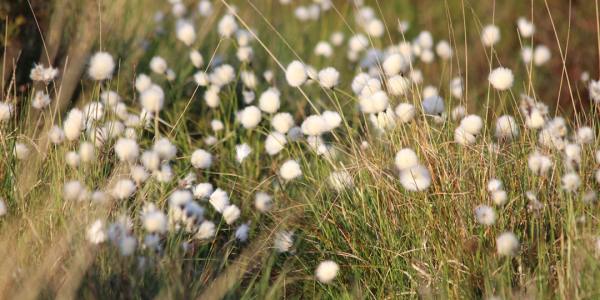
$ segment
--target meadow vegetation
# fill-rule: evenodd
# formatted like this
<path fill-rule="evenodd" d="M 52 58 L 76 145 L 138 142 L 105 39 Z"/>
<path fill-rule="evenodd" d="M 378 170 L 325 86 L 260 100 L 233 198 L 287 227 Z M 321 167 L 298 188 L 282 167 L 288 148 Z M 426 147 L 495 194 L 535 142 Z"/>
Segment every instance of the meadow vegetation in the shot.
<path fill-rule="evenodd" d="M 0 264 L 0 298 L 80 298 L 273 299 L 277 298 L 354 299 L 444 298 L 471 299 L 595 299 L 600 297 L 600 225 L 597 192 L 600 185 L 600 83 L 598 79 L 600 19 L 597 1 L 486 1 L 280 0 L 274 1 L 210 0 L 154 0 L 75 1 L 57 0 L 45 3 L 29 1 L 6 5 L 2 28 L 3 52 L 0 110 Z M 22 24 L 36 27 L 35 36 L 22 40 L 28 31 Z"/>

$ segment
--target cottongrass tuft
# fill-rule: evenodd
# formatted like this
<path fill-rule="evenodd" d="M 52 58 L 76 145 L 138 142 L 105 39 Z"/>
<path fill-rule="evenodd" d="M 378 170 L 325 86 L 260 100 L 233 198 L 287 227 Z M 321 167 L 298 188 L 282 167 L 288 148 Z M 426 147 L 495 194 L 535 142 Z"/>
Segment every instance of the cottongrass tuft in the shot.
<path fill-rule="evenodd" d="M 499 67 L 491 71 L 489 75 L 488 79 L 491 85 L 496 89 L 500 91 L 504 91 L 510 89 L 512 86 L 514 81 L 514 77 L 512 70 L 503 67 Z"/>
<path fill-rule="evenodd" d="M 339 267 L 337 263 L 333 261 L 329 260 L 328 260 L 321 262 L 317 267 L 315 271 L 315 276 L 319 282 L 326 284 L 332 282 L 335 278 L 337 275 L 339 271 Z"/>
<path fill-rule="evenodd" d="M 99 81 L 109 79 L 112 77 L 113 72 L 115 68 L 115 63 L 113 57 L 109 53 L 105 52 L 96 52 L 91 58 L 89 63 L 88 74 L 92 79 Z"/>
<path fill-rule="evenodd" d="M 497 237 L 496 242 L 497 253 L 501 256 L 512 256 L 516 255 L 519 249 L 519 243 L 518 239 L 514 233 L 510 232 L 504 232 Z"/>
<path fill-rule="evenodd" d="M 416 165 L 404 170 L 400 171 L 400 181 L 403 187 L 408 190 L 413 192 L 422 191 L 426 190 L 431 184 L 432 180 L 429 171 L 425 166 L 421 165 Z"/>
<path fill-rule="evenodd" d="M 286 181 L 289 181 L 297 178 L 301 176 L 302 172 L 300 166 L 297 161 L 293 160 L 288 160 L 282 164 L 279 171 L 279 175 Z"/>
<path fill-rule="evenodd" d="M 483 225 L 490 226 L 494 224 L 495 224 L 497 216 L 493 208 L 489 206 L 485 205 L 480 205 L 475 208 L 474 213 L 475 211 L 475 217 L 477 222 Z"/>

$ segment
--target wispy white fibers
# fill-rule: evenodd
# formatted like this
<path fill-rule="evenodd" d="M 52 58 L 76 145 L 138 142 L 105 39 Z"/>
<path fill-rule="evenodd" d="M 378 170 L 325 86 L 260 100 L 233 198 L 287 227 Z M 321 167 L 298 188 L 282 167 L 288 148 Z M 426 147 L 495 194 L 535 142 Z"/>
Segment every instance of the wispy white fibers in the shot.
<path fill-rule="evenodd" d="M 205 200 L 209 198 L 213 192 L 213 185 L 207 182 L 203 183 L 200 183 L 195 186 L 192 191 L 195 199 L 200 199 Z"/>
<path fill-rule="evenodd" d="M 517 24 L 520 35 L 524 38 L 528 38 L 532 36 L 535 32 L 535 28 L 534 24 L 525 18 L 520 16 L 517 20 Z"/>
<path fill-rule="evenodd" d="M 407 123 L 413 120 L 414 117 L 416 112 L 415 108 L 412 104 L 406 103 L 401 103 L 397 105 L 394 111 L 398 120 L 402 123 Z"/>
<path fill-rule="evenodd" d="M 412 149 L 408 148 L 405 148 L 400 150 L 396 153 L 395 160 L 395 164 L 398 170 L 402 171 L 405 170 L 409 169 L 418 165 L 419 161 L 416 153 Z"/>
<path fill-rule="evenodd" d="M 112 195 L 115 199 L 120 200 L 124 200 L 132 196 L 136 189 L 135 183 L 132 180 L 128 179 L 120 179 L 122 180 L 117 181 L 113 187 L 112 190 Z"/>
<path fill-rule="evenodd" d="M 279 174 L 284 180 L 289 181 L 297 178 L 301 176 L 302 174 L 302 170 L 301 172 L 300 165 L 294 160 L 288 160 L 281 165 L 279 172 Z"/>
<path fill-rule="evenodd" d="M 239 112 L 239 120 L 245 129 L 252 129 L 256 127 L 260 122 L 262 118 L 261 112 L 260 109 L 255 106 L 248 106 Z"/>
<path fill-rule="evenodd" d="M 389 97 L 385 92 L 381 91 L 376 92 L 371 94 L 365 95 L 360 96 L 359 102 L 360 108 L 363 113 L 378 113 L 384 111 L 388 107 L 389 103 Z"/>
<path fill-rule="evenodd" d="M 339 268 L 338 264 L 333 261 L 329 260 L 320 263 L 317 267 L 315 271 L 315 275 L 317 279 L 318 280 L 322 283 L 326 284 L 332 282 L 335 278 L 336 277 L 338 272 L 339 272 Z"/>
<path fill-rule="evenodd" d="M 237 31 L 238 27 L 234 17 L 231 15 L 227 14 L 222 17 L 217 26 L 218 32 L 221 36 L 226 38 L 231 36 Z"/>
<path fill-rule="evenodd" d="M 516 255 L 519 249 L 519 243 L 518 239 L 514 233 L 510 232 L 504 232 L 497 237 L 496 242 L 497 253 L 502 256 L 512 256 Z"/>
<path fill-rule="evenodd" d="M 289 231 L 280 231 L 276 233 L 274 240 L 274 248 L 275 248 L 277 252 L 281 253 L 288 252 L 291 248 L 292 247 L 294 242 L 293 239 L 293 232 Z"/>
<path fill-rule="evenodd" d="M 13 105 L 9 103 L 4 102 L 0 102 L 0 122 L 5 122 L 7 121 L 12 117 L 14 109 Z"/>
<path fill-rule="evenodd" d="M 503 67 L 499 67 L 491 71 L 489 75 L 488 79 L 492 86 L 496 89 L 502 91 L 507 90 L 511 88 L 513 84 L 514 78 L 512 70 Z"/>
<path fill-rule="evenodd" d="M 259 108 L 263 111 L 267 113 L 276 113 L 280 106 L 280 91 L 275 88 L 269 88 L 259 96 Z"/>
<path fill-rule="evenodd" d="M 271 124 L 274 129 L 278 132 L 284 134 L 286 134 L 294 125 L 294 120 L 291 114 L 286 112 L 282 112 L 284 113 L 279 113 L 275 114 L 271 120 Z"/>
<path fill-rule="evenodd" d="M 165 59 L 159 56 L 154 56 L 150 61 L 149 66 L 150 64 L 150 69 L 154 72 L 158 74 L 166 74 L 167 68 L 168 68 L 167 63 Z"/>
<path fill-rule="evenodd" d="M 1 217 L 7 214 L 7 207 L 5 202 L 4 199 L 0 198 L 0 217 Z"/>
<path fill-rule="evenodd" d="M 277 154 L 282 150 L 283 150 L 287 142 L 286 137 L 284 134 L 277 132 L 271 132 L 267 137 L 265 141 L 265 149 L 267 153 L 268 154 L 272 156 Z"/>
<path fill-rule="evenodd" d="M 475 208 L 474 213 L 475 211 L 475 217 L 477 222 L 483 225 L 489 226 L 494 225 L 497 217 L 495 212 L 493 208 L 489 206 L 485 205 L 480 205 Z"/>
<path fill-rule="evenodd" d="M 422 191 L 427 189 L 431 184 L 431 176 L 428 170 L 425 166 L 420 165 L 416 165 L 400 172 L 400 181 L 404 188 L 410 191 Z"/>
<path fill-rule="evenodd" d="M 118 158 L 122 161 L 132 163 L 138 158 L 139 154 L 139 147 L 136 141 L 132 139 L 126 138 L 120 138 L 115 144 L 114 148 Z"/>
<path fill-rule="evenodd" d="M 349 172 L 344 170 L 340 170 L 342 171 L 335 171 L 330 174 L 328 178 L 328 182 L 331 187 L 335 190 L 339 192 L 353 187 L 354 185 L 353 179 Z"/>
<path fill-rule="evenodd" d="M 273 197 L 270 195 L 264 192 L 257 192 L 255 196 L 254 205 L 257 210 L 262 213 L 264 213 L 270 210 L 273 204 Z"/>
<path fill-rule="evenodd" d="M 236 158 L 237 162 L 241 164 L 251 153 L 252 152 L 252 148 L 247 144 L 245 143 L 243 143 L 235 146 L 237 147 L 235 148 L 236 152 Z"/>
<path fill-rule="evenodd" d="M 203 240 L 209 239 L 215 236 L 216 230 L 215 224 L 213 222 L 205 220 L 200 225 L 196 234 L 196 238 Z"/>
<path fill-rule="evenodd" d="M 225 221 L 228 225 L 232 224 L 240 217 L 241 213 L 240 209 L 235 205 L 229 205 L 223 210 L 222 214 Z"/>
<path fill-rule="evenodd" d="M 204 60 L 202 54 L 197 50 L 191 50 L 189 56 L 191 61 L 195 68 L 201 68 L 204 64 Z"/>
<path fill-rule="evenodd" d="M 287 66 L 285 75 L 288 83 L 291 87 L 298 87 L 305 83 L 307 79 L 307 75 L 305 67 L 303 63 L 298 60 L 293 61 Z"/>
<path fill-rule="evenodd" d="M 445 111 L 444 99 L 437 95 L 431 95 L 433 96 L 425 97 L 423 100 L 422 105 L 424 113 L 428 115 L 435 116 L 440 115 Z"/>
<path fill-rule="evenodd" d="M 503 115 L 496 120 L 495 135 L 497 139 L 506 140 L 511 140 L 519 136 L 519 129 L 518 125 L 516 121 L 513 116 L 507 115 Z"/>
<path fill-rule="evenodd" d="M 219 188 L 217 188 L 211 195 L 209 198 L 209 202 L 217 212 L 222 213 L 229 204 L 229 197 L 227 193 L 223 190 Z"/>
<path fill-rule="evenodd" d="M 159 112 L 162 108 L 164 104 L 164 93 L 161 87 L 157 85 L 153 84 L 141 93 L 140 98 L 141 104 L 143 108 L 150 112 L 155 113 Z"/>
<path fill-rule="evenodd" d="M 311 115 L 306 118 L 303 122 L 301 126 L 303 133 L 310 136 L 317 136 L 322 134 L 326 132 L 328 127 L 326 120 L 322 116 L 318 115 Z"/>
<path fill-rule="evenodd" d="M 168 161 L 172 159 L 176 156 L 177 152 L 177 149 L 175 145 L 171 143 L 168 139 L 163 137 L 163 138 L 158 139 L 154 144 L 152 148 L 159 156 L 161 160 Z"/>
<path fill-rule="evenodd" d="M 190 46 L 195 41 L 196 37 L 196 33 L 194 27 L 192 23 L 186 20 L 178 20 L 176 26 L 176 35 L 178 39 L 182 41 L 185 45 Z"/>
<path fill-rule="evenodd" d="M 197 149 L 192 153 L 191 158 L 191 163 L 194 168 L 199 169 L 207 169 L 211 167 L 212 163 L 212 156 L 210 153 L 203 149 Z"/>
<path fill-rule="evenodd" d="M 552 167 L 553 163 L 550 157 L 542 154 L 537 150 L 528 156 L 528 166 L 532 173 L 536 175 L 544 176 Z"/>
<path fill-rule="evenodd" d="M 73 108 L 68 114 L 63 124 L 63 128 L 65 136 L 69 141 L 73 141 L 79 138 L 81 133 L 83 129 L 84 121 L 84 116 L 81 110 L 77 109 L 78 108 Z"/>
<path fill-rule="evenodd" d="M 339 78 L 340 74 L 339 73 L 335 68 L 331 67 L 328 67 L 318 72 L 318 80 L 321 85 L 326 88 L 332 88 L 339 84 Z"/>
<path fill-rule="evenodd" d="M 149 76 L 145 74 L 141 73 L 143 74 L 138 74 L 136 78 L 135 85 L 136 90 L 141 93 L 145 91 L 147 89 L 152 85 L 152 82 Z"/>
<path fill-rule="evenodd" d="M 500 31 L 499 29 L 496 25 L 490 24 L 488 25 L 487 25 L 482 29 L 481 36 L 482 41 L 485 46 L 490 47 L 497 43 L 500 39 Z"/>
<path fill-rule="evenodd" d="M 387 81 L 387 86 L 388 92 L 392 95 L 396 96 L 400 96 L 404 95 L 410 90 L 411 84 L 409 79 L 401 75 L 397 75 L 390 77 Z"/>
<path fill-rule="evenodd" d="M 96 52 L 91 58 L 89 63 L 88 74 L 92 79 L 97 80 L 105 80 L 111 78 L 115 67 L 115 63 L 113 57 L 109 53 L 105 52 Z"/>

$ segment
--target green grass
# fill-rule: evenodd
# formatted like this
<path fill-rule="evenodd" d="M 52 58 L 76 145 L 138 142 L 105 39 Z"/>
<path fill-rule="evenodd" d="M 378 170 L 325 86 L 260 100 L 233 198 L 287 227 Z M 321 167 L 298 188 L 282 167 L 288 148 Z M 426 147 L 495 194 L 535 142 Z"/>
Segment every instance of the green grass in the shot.
<path fill-rule="evenodd" d="M 595 37 L 585 32 L 598 22 L 593 4 L 573 3 L 573 28 L 568 28 L 563 1 L 536 1 L 493 4 L 489 1 L 368 1 L 391 32 L 370 42 L 378 47 L 413 39 L 421 30 L 430 30 L 436 40 L 448 39 L 455 53 L 450 62 L 416 65 L 424 72 L 424 84 L 413 86 L 408 96 L 389 99 L 392 105 L 405 101 L 419 105 L 423 85 L 437 86 L 446 101 L 447 112 L 458 103 L 484 118 L 487 126 L 475 145 L 464 147 L 454 143 L 455 120 L 437 124 L 418 112 L 414 121 L 379 134 L 357 109 L 358 101 L 349 88 L 358 66 L 347 61 L 343 45 L 330 60 L 313 56 L 314 45 L 340 29 L 347 38 L 356 30 L 352 7 L 347 1 L 334 1 L 335 9 L 324 13 L 319 21 L 303 24 L 293 17 L 293 6 L 283 7 L 275 1 L 235 1 L 240 19 L 258 32 L 259 41 L 253 41 L 254 57 L 251 65 L 238 63 L 235 40 L 221 40 L 215 29 L 218 17 L 195 20 L 198 37 L 194 47 L 201 52 L 206 63 L 220 57 L 238 70 L 273 71 L 282 96 L 282 111 L 291 112 L 298 126 L 306 116 L 327 109 L 339 111 L 343 118 L 342 126 L 323 138 L 337 150 L 334 160 L 317 155 L 304 141 L 289 142 L 281 153 L 271 157 L 264 153 L 264 140 L 271 129 L 267 114 L 256 130 L 245 130 L 235 120 L 235 112 L 244 107 L 240 80 L 222 90 L 220 107 L 210 110 L 203 100 L 204 87 L 196 87 L 187 47 L 174 37 L 175 20 L 168 5 L 125 0 L 121 11 L 104 2 L 102 42 L 93 48 L 109 51 L 120 63 L 113 80 L 99 84 L 82 77 L 79 94 L 70 107 L 81 107 L 108 89 L 117 91 L 132 111 L 139 112 L 139 96 L 133 85 L 137 73 L 151 74 L 148 63 L 155 54 L 165 58 L 178 77 L 172 82 L 154 74 L 151 79 L 165 90 L 166 100 L 159 125 L 136 129 L 141 149 L 148 149 L 157 137 L 168 137 L 178 148 L 177 158 L 171 162 L 175 180 L 163 184 L 151 179 L 130 199 L 104 206 L 63 201 L 63 183 L 77 178 L 91 190 L 108 188 L 115 179 L 127 176 L 126 166 L 118 162 L 110 141 L 97 150 L 97 161 L 74 169 L 64 163 L 65 153 L 79 149 L 78 141 L 48 148 L 38 170 L 17 160 L 13 152 L 15 142 L 25 142 L 33 152 L 31 118 L 51 118 L 47 110 L 40 116 L 28 109 L 33 94 L 31 84 L 22 91 L 11 90 L 19 113 L 11 121 L 0 125 L 0 194 L 7 204 L 9 213 L 0 219 L 0 271 L 0 295 L 9 298 L 52 298 L 66 295 L 79 298 L 189 298 L 264 299 L 287 298 L 343 299 L 452 298 L 466 299 L 491 297 L 593 299 L 600 297 L 600 265 L 597 257 L 598 205 L 582 203 L 583 192 L 596 189 L 594 152 L 600 149 L 598 107 L 590 106 L 585 85 L 576 76 L 585 69 L 596 75 L 596 67 L 586 60 L 596 60 Z M 218 231 L 214 239 L 202 242 L 181 231 L 164 235 L 162 254 L 140 247 L 132 257 L 122 257 L 110 242 L 95 247 L 85 241 L 85 228 L 98 217 L 111 222 L 124 213 L 134 220 L 134 234 L 140 243 L 145 233 L 141 225 L 141 208 L 149 201 L 166 211 L 169 197 L 189 171 L 196 173 L 197 182 L 210 182 L 230 193 L 230 200 L 242 210 L 240 222 L 250 222 L 250 239 L 245 244 L 235 240 L 235 226 L 228 226 L 207 202 L 205 218 L 214 221 Z M 561 151 L 548 151 L 556 165 L 544 179 L 532 175 L 527 166 L 527 156 L 538 147 L 537 133 L 521 127 L 521 136 L 511 143 L 500 143 L 499 154 L 489 151 L 496 117 L 511 113 L 523 125 L 518 106 L 520 93 L 534 95 L 568 118 L 572 130 L 584 124 L 595 129 L 596 143 L 583 146 L 579 192 L 571 194 L 561 189 L 561 178 L 565 171 Z M 332 65 L 340 71 L 342 84 L 334 90 L 324 90 L 314 83 L 301 91 L 288 87 L 276 60 L 285 65 L 298 58 L 318 69 Z M 411 193 L 402 188 L 394 164 L 394 153 L 405 147 L 413 148 L 433 176 L 433 184 L 425 192 Z M 544 43 L 552 48 L 552 61 L 528 74 L 520 58 L 520 45 L 532 42 L 518 39 L 515 24 L 517 16 L 533 14 L 537 27 L 535 44 Z M 501 178 L 508 193 L 508 203 L 495 209 L 498 215 L 495 226 L 485 227 L 476 223 L 473 211 L 479 204 L 493 205 L 485 188 L 490 178 Z M 497 92 L 487 84 L 487 73 L 500 64 L 515 71 L 515 84 L 510 92 Z M 496 252 L 496 237 L 504 231 L 514 231 L 522 245 L 516 257 L 501 257 Z M 321 261 L 330 259 L 341 265 L 338 277 L 330 284 L 322 284 L 314 279 L 314 270 Z M 493 20 L 502 30 L 502 42 L 492 50 L 482 48 L 479 29 Z M 330 172 L 343 168 L 352 175 L 354 187 L 338 193 L 327 182 Z M 194 170 L 189 163 L 191 153 L 200 147 L 214 154 L 214 165 L 207 171 Z M 303 178 L 283 183 L 276 174 L 287 159 L 299 159 Z M 282 229 L 294 231 L 294 245 L 289 253 L 279 253 L 271 247 L 275 234 Z M 453 77 L 467 74 L 468 96 L 459 101 L 450 97 L 449 82 Z M 257 190 L 274 195 L 274 209 L 260 215 L 252 204 Z M 215 134 L 219 142 L 209 147 L 202 139 L 211 134 L 210 120 L 221 119 L 226 129 Z M 235 145 L 243 143 L 250 145 L 254 151 L 240 166 L 235 159 Z M 545 207 L 538 211 L 529 210 L 525 192 L 534 190 Z M 162 33 L 156 33 L 152 15 L 157 9 L 166 12 Z M 411 20 L 411 28 L 404 38 L 394 29 L 398 20 Z M 36 180 L 22 192 L 21 174 L 33 175 Z M 561 63 L 555 33 L 567 57 L 565 64 Z M 262 79 L 256 90 L 258 95 L 271 86 Z M 213 3 L 219 16 L 225 9 L 220 0 Z M 187 252 L 181 248 L 184 241 L 191 245 Z M 567 85 L 563 65 L 570 81 Z"/>

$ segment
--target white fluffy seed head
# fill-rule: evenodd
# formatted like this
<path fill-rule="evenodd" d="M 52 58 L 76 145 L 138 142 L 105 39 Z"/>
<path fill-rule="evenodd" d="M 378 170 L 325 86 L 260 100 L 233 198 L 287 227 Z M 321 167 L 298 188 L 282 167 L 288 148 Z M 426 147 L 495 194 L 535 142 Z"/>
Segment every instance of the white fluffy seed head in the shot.
<path fill-rule="evenodd" d="M 326 284 L 332 282 L 335 278 L 339 272 L 339 268 L 338 264 L 333 261 L 329 260 L 320 263 L 317 267 L 315 271 L 315 275 L 317 279 L 318 280 L 322 283 Z"/>
<path fill-rule="evenodd" d="M 207 182 L 203 183 L 200 183 L 196 185 L 193 189 L 193 195 L 195 199 L 207 199 L 210 197 L 214 190 L 213 189 L 213 185 Z"/>
<path fill-rule="evenodd" d="M 83 129 L 84 121 L 84 116 L 82 111 L 74 107 L 69 113 L 63 124 L 63 128 L 65 136 L 69 141 L 73 141 L 79 139 L 81 133 Z"/>
<path fill-rule="evenodd" d="M 285 134 L 289 131 L 290 128 L 294 126 L 294 122 L 293 118 L 291 114 L 286 112 L 282 112 L 284 113 L 279 113 L 275 114 L 271 120 L 271 124 L 274 129 L 278 132 Z"/>
<path fill-rule="evenodd" d="M 193 24 L 188 21 L 184 20 L 178 20 L 177 24 L 176 25 L 176 35 L 178 39 L 182 41 L 185 45 L 190 46 L 195 41 L 196 37 L 196 33 Z"/>
<path fill-rule="evenodd" d="M 344 170 L 340 170 L 342 171 L 336 171 L 331 173 L 328 178 L 328 182 L 331 187 L 335 190 L 339 192 L 353 187 L 354 185 L 353 179 L 349 172 Z"/>
<path fill-rule="evenodd" d="M 436 95 L 433 96 L 425 97 L 423 101 L 422 102 L 422 107 L 425 114 L 433 116 L 438 116 L 442 114 L 443 113 L 445 109 L 444 100 L 440 96 Z"/>
<path fill-rule="evenodd" d="M 236 153 L 236 158 L 237 162 L 241 164 L 251 153 L 252 151 L 252 149 L 248 144 L 244 143 L 242 144 L 236 145 L 236 149 L 235 147 Z"/>
<path fill-rule="evenodd" d="M 389 97 L 384 91 L 378 91 L 370 95 L 362 96 L 359 99 L 359 104 L 360 108 L 363 113 L 378 113 L 386 110 L 389 104 Z"/>
<path fill-rule="evenodd" d="M 111 78 L 115 67 L 115 63 L 113 57 L 109 53 L 105 52 L 96 52 L 91 58 L 89 63 L 88 74 L 92 79 L 97 80 L 105 80 Z"/>
<path fill-rule="evenodd" d="M 400 96 L 404 95 L 410 90 L 411 84 L 409 79 L 403 76 L 399 75 L 395 75 L 395 76 L 390 77 L 387 82 L 387 84 L 388 92 L 392 95 L 396 96 Z"/>
<path fill-rule="evenodd" d="M 291 87 L 298 87 L 305 83 L 307 79 L 307 74 L 306 69 L 303 63 L 298 60 L 293 61 L 287 66 L 285 75 L 288 83 Z"/>
<path fill-rule="evenodd" d="M 269 88 L 259 96 L 259 108 L 263 111 L 267 113 L 276 113 L 280 106 L 280 91 L 275 88 Z"/>
<path fill-rule="evenodd" d="M 497 217 L 495 212 L 493 208 L 489 206 L 485 205 L 479 205 L 474 209 L 475 217 L 477 222 L 483 225 L 489 226 L 494 225 Z"/>
<path fill-rule="evenodd" d="M 210 195 L 209 200 L 209 202 L 217 212 L 222 213 L 229 204 L 229 197 L 227 193 L 223 190 L 219 188 L 218 188 Z"/>
<path fill-rule="evenodd" d="M 332 88 L 339 84 L 339 78 L 340 74 L 339 73 L 335 68 L 331 67 L 327 67 L 327 68 L 321 70 L 318 74 L 318 80 L 321 85 L 326 88 Z"/>
<path fill-rule="evenodd" d="M 417 155 L 412 149 L 408 148 L 405 148 L 398 151 L 395 156 L 395 164 L 398 170 L 402 171 L 413 167 L 417 166 L 419 162 Z"/>
<path fill-rule="evenodd" d="M 82 162 L 87 163 L 87 162 L 91 162 L 95 160 L 95 149 L 93 144 L 89 142 L 84 142 L 80 144 L 79 153 Z"/>
<path fill-rule="evenodd" d="M 143 73 L 136 76 L 135 87 L 137 91 L 141 93 L 147 89 L 152 85 L 152 82 L 149 76 Z"/>
<path fill-rule="evenodd" d="M 440 41 L 439 41 L 436 47 L 436 52 L 438 56 L 444 60 L 449 60 L 452 56 L 453 55 L 453 51 L 448 41 L 444 40 Z"/>
<path fill-rule="evenodd" d="M 563 189 L 569 192 L 574 192 L 578 190 L 581 185 L 581 180 L 578 174 L 574 172 L 571 172 L 564 175 L 561 180 Z"/>
<path fill-rule="evenodd" d="M 214 222 L 204 220 L 200 225 L 196 234 L 196 238 L 203 240 L 209 239 L 213 237 L 214 237 L 216 231 Z"/>
<path fill-rule="evenodd" d="M 267 137 L 265 141 L 265 149 L 268 154 L 272 156 L 278 154 L 280 151 L 284 149 L 285 145 L 287 142 L 286 137 L 284 134 L 277 132 L 271 132 Z"/>
<path fill-rule="evenodd" d="M 432 181 L 431 176 L 428 169 L 424 166 L 420 165 L 416 165 L 400 172 L 400 181 L 402 185 L 406 190 L 414 192 L 427 190 L 426 189 L 430 186 Z"/>
<path fill-rule="evenodd" d="M 207 169 L 211 167 L 212 163 L 212 155 L 208 152 L 202 149 L 197 149 L 192 153 L 191 158 L 191 163 L 194 168 L 199 169 Z"/>
<path fill-rule="evenodd" d="M 257 192 L 255 196 L 254 203 L 255 208 L 260 212 L 263 213 L 268 212 L 271 208 L 273 204 L 273 197 L 270 195 L 264 192 Z"/>
<path fill-rule="evenodd" d="M 154 56 L 150 61 L 150 69 L 154 72 L 158 74 L 166 74 L 168 67 L 167 63 L 165 59 L 159 56 Z"/>
<path fill-rule="evenodd" d="M 241 111 L 240 110 L 239 116 L 239 120 L 244 128 L 248 129 L 252 129 L 256 127 L 260 122 L 262 118 L 261 112 L 260 109 L 255 106 L 248 106 Z"/>
<path fill-rule="evenodd" d="M 490 47 L 497 43 L 500 39 L 500 31 L 498 27 L 496 25 L 490 24 L 491 25 L 487 25 L 482 29 L 481 36 L 482 41 L 485 46 Z"/>
<path fill-rule="evenodd" d="M 523 17 L 519 17 L 517 21 L 517 24 L 520 35 L 524 38 L 528 38 L 532 36 L 535 32 L 535 28 L 534 24 L 525 18 Z"/>
<path fill-rule="evenodd" d="M 12 104 L 4 102 L 0 102 L 0 122 L 5 122 L 9 120 L 12 116 L 14 111 L 14 108 Z"/>
<path fill-rule="evenodd" d="M 400 103 L 395 109 L 394 111 L 399 121 L 403 123 L 407 123 L 413 120 L 416 112 L 415 108 L 412 104 L 406 103 Z"/>
<path fill-rule="evenodd" d="M 455 142 L 463 146 L 473 145 L 476 141 L 476 136 L 468 132 L 462 127 L 457 127 L 454 132 L 454 138 Z"/>
<path fill-rule="evenodd" d="M 281 165 L 279 172 L 279 174 L 284 180 L 289 181 L 299 177 L 302 175 L 302 170 L 301 172 L 300 165 L 294 160 L 288 160 Z"/>
<path fill-rule="evenodd" d="M 148 111 L 154 113 L 158 113 L 162 108 L 164 104 L 164 93 L 161 87 L 157 85 L 153 84 L 141 93 L 140 98 L 141 103 L 143 108 Z"/>
<path fill-rule="evenodd" d="M 550 50 L 547 46 L 543 45 L 538 45 L 535 49 L 533 53 L 533 59 L 534 65 L 539 66 L 541 66 L 547 63 L 551 58 L 551 52 Z"/>
<path fill-rule="evenodd" d="M 405 69 L 407 64 L 404 58 L 401 54 L 397 53 L 396 53 L 389 55 L 383 62 L 382 67 L 384 71 L 387 76 L 392 76 L 396 75 L 401 71 Z"/>
<path fill-rule="evenodd" d="M 309 115 L 303 122 L 301 126 L 302 130 L 305 135 L 314 136 L 318 136 L 322 134 L 327 131 L 328 126 L 326 120 L 322 116 L 318 115 Z"/>
<path fill-rule="evenodd" d="M 506 140 L 511 140 L 519 136 L 519 129 L 518 125 L 516 121 L 512 116 L 508 115 L 504 115 L 500 117 L 496 120 L 495 134 L 496 138 Z"/>
<path fill-rule="evenodd" d="M 134 139 L 126 138 L 119 138 L 115 144 L 114 148 L 118 158 L 124 162 L 132 163 L 138 158 L 139 154 L 139 147 L 137 143 Z"/>
<path fill-rule="evenodd" d="M 225 221 L 228 225 L 230 225 L 234 223 L 240 216 L 241 212 L 239 208 L 235 205 L 228 205 L 224 210 L 222 214 Z"/>
<path fill-rule="evenodd" d="M 460 125 L 466 132 L 471 134 L 474 135 L 478 135 L 483 127 L 483 121 L 480 116 L 474 115 L 469 115 L 462 119 Z"/>
<path fill-rule="evenodd" d="M 111 193 L 114 198 L 118 200 L 123 200 L 128 198 L 131 197 L 136 190 L 136 188 L 135 184 L 132 180 L 128 179 L 122 179 L 118 181 L 117 181 L 113 187 Z"/>
<path fill-rule="evenodd" d="M 222 37 L 226 37 L 226 38 L 230 37 L 237 31 L 238 27 L 234 17 L 229 14 L 225 14 L 219 22 L 217 26 L 218 32 Z"/>
<path fill-rule="evenodd" d="M 193 50 L 191 51 L 190 52 L 189 57 L 192 63 L 196 68 L 200 68 L 203 66 L 204 62 L 204 60 L 202 54 L 197 50 Z"/>
<path fill-rule="evenodd" d="M 519 249 L 519 243 L 518 239 L 514 233 L 510 232 L 504 232 L 497 237 L 496 241 L 497 253 L 502 256 L 512 256 L 516 255 Z"/>
<path fill-rule="evenodd" d="M 504 190 L 498 190 L 491 192 L 490 196 L 493 203 L 499 206 L 503 205 L 507 202 L 508 198 L 507 192 Z"/>
<path fill-rule="evenodd" d="M 508 90 L 512 87 L 514 80 L 514 76 L 512 70 L 503 67 L 499 67 L 491 71 L 489 75 L 488 79 L 492 86 L 496 89 L 502 91 Z"/>

